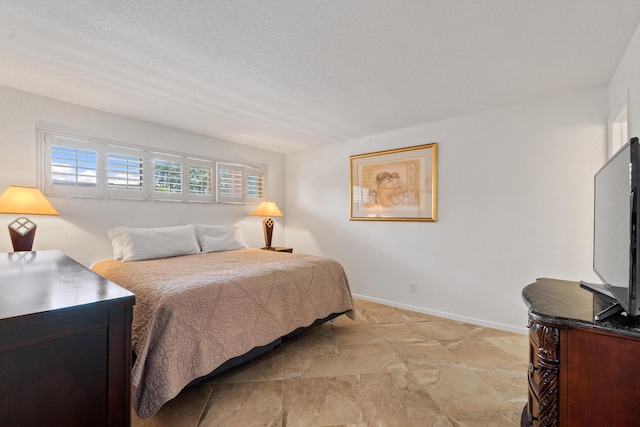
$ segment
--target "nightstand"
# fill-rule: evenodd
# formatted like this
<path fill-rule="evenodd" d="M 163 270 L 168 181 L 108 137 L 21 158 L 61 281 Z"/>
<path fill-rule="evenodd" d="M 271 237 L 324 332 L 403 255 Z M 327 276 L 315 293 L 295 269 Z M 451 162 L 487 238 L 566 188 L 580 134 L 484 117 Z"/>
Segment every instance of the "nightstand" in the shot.
<path fill-rule="evenodd" d="M 294 253 L 293 252 L 293 248 L 281 247 L 275 247 L 275 251 L 278 252 Z"/>
<path fill-rule="evenodd" d="M 293 248 L 283 247 L 273 247 L 273 246 L 268 248 L 264 247 L 261 249 L 265 250 L 269 250 L 271 251 L 280 252 L 293 253 Z"/>

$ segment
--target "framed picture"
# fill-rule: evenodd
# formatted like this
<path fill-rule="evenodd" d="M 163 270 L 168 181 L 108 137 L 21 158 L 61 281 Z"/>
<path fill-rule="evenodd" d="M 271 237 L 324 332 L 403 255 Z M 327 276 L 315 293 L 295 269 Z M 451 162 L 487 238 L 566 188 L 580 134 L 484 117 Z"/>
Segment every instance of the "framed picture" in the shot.
<path fill-rule="evenodd" d="M 350 220 L 407 221 L 436 221 L 437 183 L 437 143 L 350 156 L 350 181 L 351 187 Z"/>

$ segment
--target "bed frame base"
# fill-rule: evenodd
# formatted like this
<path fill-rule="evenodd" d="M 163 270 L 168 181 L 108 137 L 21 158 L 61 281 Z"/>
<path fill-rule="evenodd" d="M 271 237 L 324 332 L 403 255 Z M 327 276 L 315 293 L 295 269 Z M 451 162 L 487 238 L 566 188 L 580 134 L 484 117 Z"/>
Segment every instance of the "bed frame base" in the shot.
<path fill-rule="evenodd" d="M 322 319 L 318 319 L 309 326 L 305 327 L 300 327 L 286 335 L 275 340 L 267 345 L 256 347 L 244 354 L 233 358 L 225 362 L 209 374 L 194 380 L 188 384 L 185 388 L 205 382 L 210 380 L 217 376 L 241 365 L 255 359 L 260 356 L 263 355 L 281 345 L 283 341 L 290 339 L 325 322 L 332 320 L 345 313 L 334 313 Z"/>

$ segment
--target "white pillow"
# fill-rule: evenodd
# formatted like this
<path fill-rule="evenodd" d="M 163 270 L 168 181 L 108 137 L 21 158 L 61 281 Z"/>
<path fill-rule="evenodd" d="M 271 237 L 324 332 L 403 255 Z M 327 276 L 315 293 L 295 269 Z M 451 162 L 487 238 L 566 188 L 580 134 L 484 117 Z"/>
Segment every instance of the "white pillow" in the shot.
<path fill-rule="evenodd" d="M 244 249 L 248 247 L 245 243 L 238 227 L 225 225 L 203 225 L 199 224 L 196 225 L 197 237 L 202 252 L 214 252 L 240 249 Z"/>
<path fill-rule="evenodd" d="M 115 227 L 106 230 L 107 236 L 111 241 L 113 249 L 114 256 L 113 260 L 120 260 L 123 258 L 122 249 L 122 243 L 119 231 L 119 227 Z"/>
<path fill-rule="evenodd" d="M 120 236 L 122 247 L 123 262 L 162 258 L 199 253 L 200 249 L 196 237 L 194 225 L 183 225 L 183 226 L 144 228 L 116 227 L 116 231 Z"/>

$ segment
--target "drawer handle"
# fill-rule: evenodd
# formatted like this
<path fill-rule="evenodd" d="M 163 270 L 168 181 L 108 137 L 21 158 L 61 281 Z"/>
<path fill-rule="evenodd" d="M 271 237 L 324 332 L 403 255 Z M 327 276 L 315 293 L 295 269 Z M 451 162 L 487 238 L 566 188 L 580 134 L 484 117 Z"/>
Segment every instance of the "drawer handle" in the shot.
<path fill-rule="evenodd" d="M 530 362 L 529 366 L 529 370 L 532 375 L 536 370 L 540 369 L 536 367 L 535 367 L 532 362 L 531 364 Z"/>

